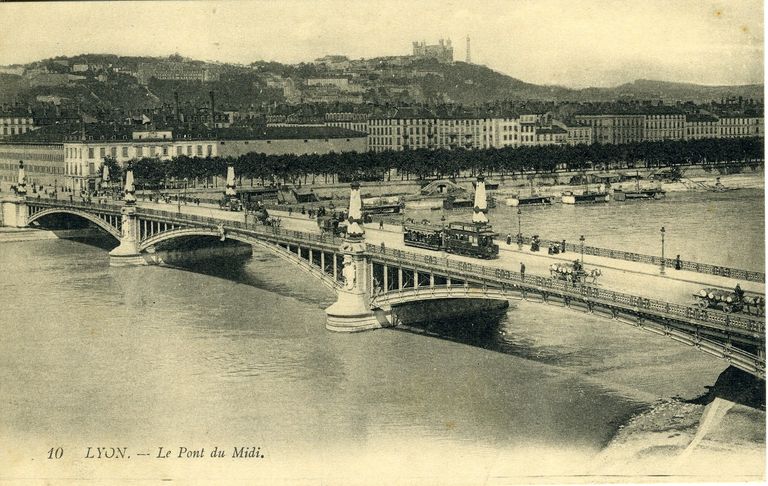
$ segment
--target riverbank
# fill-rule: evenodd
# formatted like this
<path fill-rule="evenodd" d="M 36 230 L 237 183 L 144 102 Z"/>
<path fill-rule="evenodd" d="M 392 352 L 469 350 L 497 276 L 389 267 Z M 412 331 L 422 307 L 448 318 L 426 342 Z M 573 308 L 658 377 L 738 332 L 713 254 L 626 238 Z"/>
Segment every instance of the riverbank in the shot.
<path fill-rule="evenodd" d="M 104 235 L 100 230 L 88 228 L 80 229 L 54 230 L 47 230 L 31 228 L 14 228 L 2 227 L 0 230 L 0 242 L 14 242 L 39 241 L 74 238 L 86 238 Z"/>
<path fill-rule="evenodd" d="M 570 184 L 570 179 L 583 173 L 576 171 L 565 171 L 556 173 L 499 175 L 493 174 L 486 177 L 487 181 L 493 184 L 498 184 L 498 189 L 488 191 L 501 197 L 519 193 L 527 194 L 532 182 L 542 195 L 560 196 L 563 191 L 581 191 L 585 187 L 580 184 Z M 663 183 L 664 190 L 669 191 L 707 190 L 700 183 L 706 186 L 713 186 L 719 176 L 724 187 L 741 188 L 764 188 L 764 170 L 762 165 L 755 170 L 745 166 L 742 173 L 722 175 L 716 170 L 699 166 L 683 166 L 684 182 Z M 395 179 L 384 181 L 361 181 L 361 193 L 364 198 L 389 196 L 416 195 L 426 180 L 401 180 Z M 310 190 L 323 201 L 319 203 L 293 203 L 294 207 L 306 206 L 307 208 L 332 201 L 339 207 L 340 201 L 347 201 L 349 194 L 349 183 L 326 183 L 320 178 L 316 178 L 316 183 L 309 182 L 301 186 L 306 191 Z M 607 171 L 590 170 L 584 173 L 593 176 L 601 176 L 638 173 L 643 179 L 640 185 L 649 186 L 653 184 L 648 177 L 660 169 L 653 169 L 623 169 Z M 214 187 L 199 187 L 186 189 L 187 196 L 215 200 L 221 199 L 226 183 L 222 180 Z M 473 184 L 476 178 L 465 176 L 456 179 L 456 184 L 470 192 L 474 191 Z M 243 179 L 237 187 L 244 190 L 254 187 L 263 187 Z M 624 182 L 626 188 L 634 185 L 630 182 Z M 593 183 L 590 187 L 594 190 L 597 186 Z M 174 193 L 173 189 L 163 192 Z"/>
<path fill-rule="evenodd" d="M 764 383 L 732 367 L 723 372 L 717 382 L 706 395 L 692 400 L 685 400 L 680 397 L 662 398 L 645 411 L 637 415 L 621 426 L 613 439 L 594 460 L 592 474 L 599 476 L 608 475 L 628 476 L 643 482 L 649 477 L 672 476 L 687 481 L 750 481 L 763 480 L 765 475 L 765 416 Z"/>

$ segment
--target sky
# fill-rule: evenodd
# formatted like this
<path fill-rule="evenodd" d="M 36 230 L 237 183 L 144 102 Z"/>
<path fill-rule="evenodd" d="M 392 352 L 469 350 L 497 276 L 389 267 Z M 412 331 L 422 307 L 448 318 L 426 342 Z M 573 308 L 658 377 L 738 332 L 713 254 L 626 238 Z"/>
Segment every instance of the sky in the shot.
<path fill-rule="evenodd" d="M 265 60 L 287 63 L 307 62 L 327 54 L 342 54 L 354 59 L 411 53 L 414 39 L 434 44 L 441 38 L 453 40 L 455 60 L 465 60 L 467 35 L 471 40 L 472 61 L 528 82 L 572 87 L 613 86 L 640 78 L 714 85 L 763 83 L 764 43 L 763 8 L 762 0 L 462 0 L 379 0 L 363 1 L 335 0 L 231 0 L 227 1 L 147 1 L 0 3 L 0 65 L 24 63 L 60 55 L 88 53 L 165 56 L 175 53 L 195 59 L 242 63 Z"/>

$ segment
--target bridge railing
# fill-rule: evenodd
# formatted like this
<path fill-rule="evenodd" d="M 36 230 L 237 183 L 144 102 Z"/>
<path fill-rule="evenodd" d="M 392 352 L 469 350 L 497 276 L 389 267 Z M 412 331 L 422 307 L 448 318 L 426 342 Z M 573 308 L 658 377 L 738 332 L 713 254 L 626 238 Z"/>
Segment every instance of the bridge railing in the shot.
<path fill-rule="evenodd" d="M 680 260 L 680 269 L 700 273 L 721 276 L 739 280 L 761 282 L 766 282 L 765 272 L 753 271 L 686 260 Z M 660 265 L 663 260 L 659 256 L 591 246 L 584 246 L 584 254 L 589 255 L 654 265 Z M 28 204 L 43 206 L 69 207 L 83 209 L 92 209 L 115 212 L 120 210 L 123 204 L 107 204 L 46 198 L 37 198 L 27 197 Z M 140 211 L 145 214 L 157 213 L 157 215 L 165 218 L 173 216 L 177 218 L 182 217 L 203 222 L 206 217 L 180 213 L 143 208 L 139 206 Z M 581 251 L 581 245 L 574 243 L 565 243 L 566 251 L 577 253 Z M 562 242 L 541 239 L 540 242 L 543 247 L 554 245 L 560 246 Z M 664 258 L 665 266 L 671 269 L 677 264 L 677 260 L 672 258 Z M 529 245 L 531 241 L 531 236 L 523 236 L 524 244 Z M 206 224 L 218 224 L 222 221 L 214 218 L 206 218 L 217 223 L 210 222 Z"/>
<path fill-rule="evenodd" d="M 31 198 L 27 197 L 27 205 L 37 206 L 58 207 L 93 210 L 116 212 L 120 212 L 122 205 L 114 204 L 91 203 L 79 201 L 71 201 L 51 199 L 41 199 Z"/>
<path fill-rule="evenodd" d="M 319 234 L 287 229 L 276 226 L 271 226 L 253 222 L 247 223 L 243 221 L 226 220 L 204 216 L 159 210 L 139 208 L 138 215 L 148 217 L 155 217 L 161 220 L 185 223 L 197 223 L 216 228 L 220 226 L 226 230 L 236 230 L 258 234 L 266 236 L 281 237 L 287 240 L 292 240 L 298 242 L 314 242 L 338 247 L 344 240 L 331 234 Z"/>
<path fill-rule="evenodd" d="M 546 291 L 553 291 L 563 295 L 601 301 L 634 310 L 642 310 L 696 321 L 720 327 L 728 327 L 754 333 L 765 334 L 765 324 L 763 319 L 725 313 L 681 304 L 677 304 L 587 285 L 574 286 L 570 283 L 542 276 L 526 275 L 510 270 L 457 260 L 451 260 L 446 257 L 417 253 L 396 249 L 389 249 L 374 245 L 368 244 L 366 249 L 370 254 L 382 256 L 399 264 L 411 264 L 426 267 L 437 273 L 442 272 L 458 279 L 479 281 L 505 285 L 529 286 Z"/>
<path fill-rule="evenodd" d="M 721 276 L 745 281 L 766 282 L 765 273 L 724 266 L 721 266 L 680 259 L 680 269 L 700 273 Z M 662 261 L 660 256 L 651 255 L 584 245 L 584 254 L 589 255 L 660 266 Z M 566 251 L 580 253 L 581 249 L 580 243 L 565 243 Z M 553 244 L 561 248 L 562 242 L 540 239 L 541 247 L 545 248 Z M 677 260 L 673 258 L 664 258 L 664 265 L 671 269 L 677 264 Z M 523 236 L 524 245 L 529 245 L 531 241 L 531 236 Z"/>

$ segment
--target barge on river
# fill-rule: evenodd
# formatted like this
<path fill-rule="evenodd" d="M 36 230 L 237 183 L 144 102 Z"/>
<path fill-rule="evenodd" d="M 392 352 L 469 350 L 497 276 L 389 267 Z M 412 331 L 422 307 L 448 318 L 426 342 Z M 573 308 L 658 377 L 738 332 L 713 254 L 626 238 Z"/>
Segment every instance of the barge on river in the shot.
<path fill-rule="evenodd" d="M 562 192 L 562 204 L 582 204 L 605 203 L 609 202 L 611 196 L 606 192 L 594 192 L 586 191 L 580 194 L 576 194 L 571 191 Z"/>

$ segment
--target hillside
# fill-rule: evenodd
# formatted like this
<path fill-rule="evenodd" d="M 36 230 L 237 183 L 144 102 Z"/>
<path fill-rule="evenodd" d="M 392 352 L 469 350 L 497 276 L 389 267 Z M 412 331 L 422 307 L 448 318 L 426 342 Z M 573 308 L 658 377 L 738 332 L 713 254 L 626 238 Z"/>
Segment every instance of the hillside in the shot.
<path fill-rule="evenodd" d="M 453 103 L 476 105 L 501 101 L 594 101 L 662 99 L 666 102 L 685 101 L 703 102 L 731 97 L 763 99 L 763 85 L 729 86 L 707 86 L 642 79 L 612 88 L 573 89 L 528 83 L 482 66 L 460 62 L 444 64 L 429 60 L 413 60 L 401 57 L 351 61 L 347 68 L 340 70 L 314 64 L 285 65 L 273 62 L 257 62 L 247 66 L 208 63 L 184 58 L 176 55 L 165 58 L 129 57 L 104 54 L 86 54 L 67 58 L 62 57 L 26 64 L 23 74 L 6 74 L 0 68 L 0 104 L 20 103 L 28 106 L 36 101 L 65 103 L 91 113 L 131 110 L 143 110 L 174 102 L 174 92 L 178 92 L 181 102 L 199 106 L 208 102 L 210 90 L 215 92 L 217 106 L 221 108 L 249 109 L 303 101 L 324 102 L 338 98 L 336 109 L 349 110 L 352 105 L 363 103 L 390 105 L 401 103 Z M 180 65 L 208 71 L 216 75 L 205 81 L 162 81 L 152 77 L 141 82 L 141 65 Z M 336 78 L 350 76 L 353 91 L 338 90 L 329 94 L 325 89 L 308 89 L 305 81 L 310 78 Z M 293 98 L 285 98 L 288 90 L 294 91 Z"/>
<path fill-rule="evenodd" d="M 719 86 L 712 86 L 641 79 L 612 88 L 591 88 L 580 90 L 579 95 L 586 99 L 662 99 L 666 101 L 686 101 L 703 102 L 731 97 L 742 97 L 746 99 L 763 99 L 763 85 Z"/>

